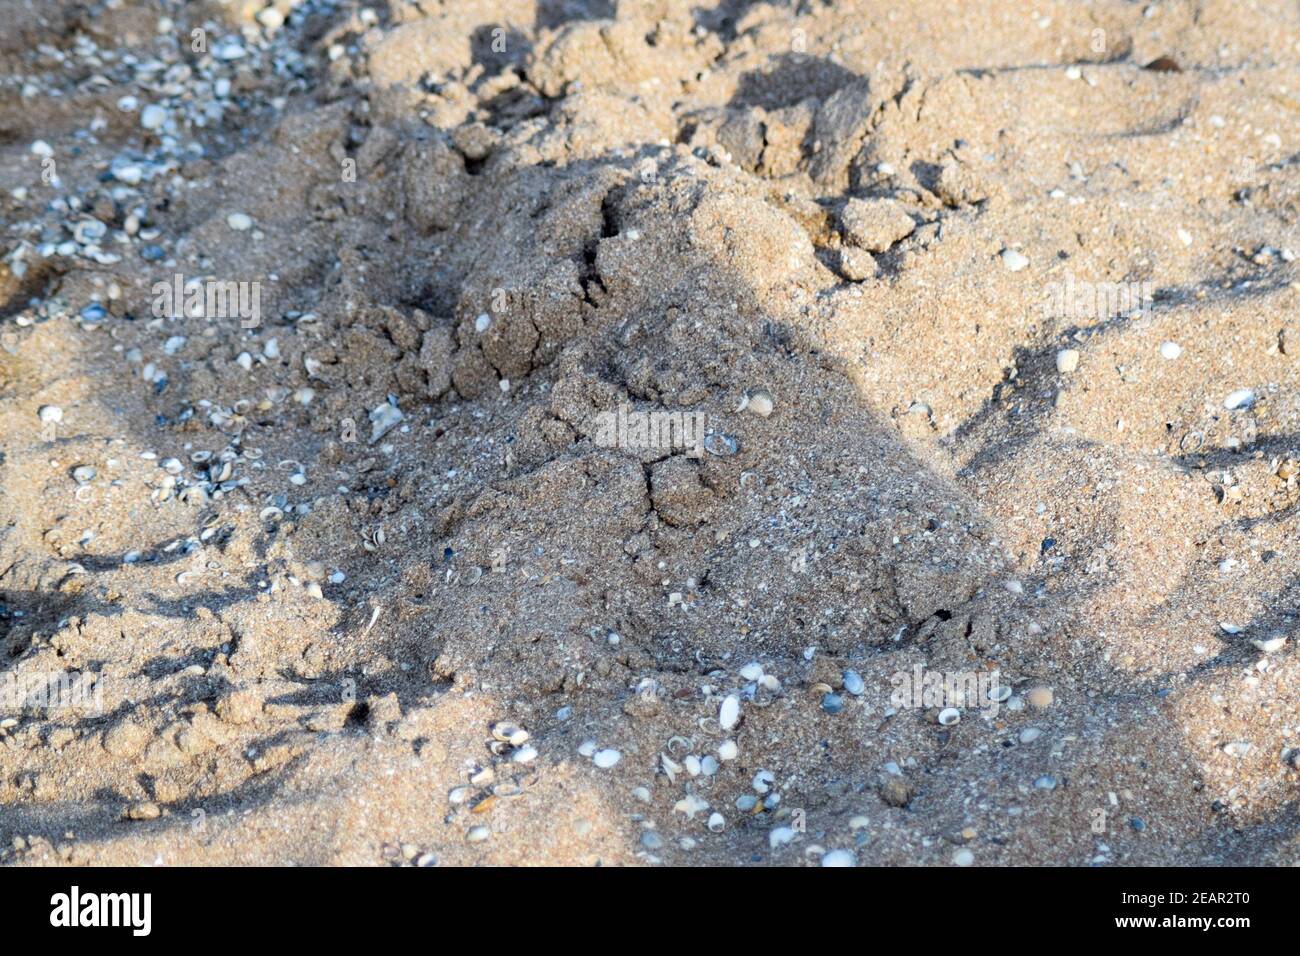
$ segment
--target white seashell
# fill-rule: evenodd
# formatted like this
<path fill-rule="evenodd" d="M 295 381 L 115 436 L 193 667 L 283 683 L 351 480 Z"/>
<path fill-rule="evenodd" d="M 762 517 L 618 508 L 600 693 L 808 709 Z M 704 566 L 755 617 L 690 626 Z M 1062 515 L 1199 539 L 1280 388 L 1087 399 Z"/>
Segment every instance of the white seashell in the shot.
<path fill-rule="evenodd" d="M 1251 743 L 1244 741 L 1236 741 L 1224 744 L 1221 749 L 1228 755 L 1235 758 L 1241 758 L 1246 756 L 1253 748 Z"/>
<path fill-rule="evenodd" d="M 743 666 L 739 672 L 742 679 L 757 682 L 763 675 L 763 670 L 761 665 L 755 662 Z"/>
<path fill-rule="evenodd" d="M 770 416 L 774 407 L 774 401 L 772 395 L 763 389 L 752 393 L 742 402 L 741 410 L 746 410 L 764 419 Z"/>
<path fill-rule="evenodd" d="M 725 819 L 719 812 L 715 812 L 708 817 L 707 825 L 708 829 L 715 833 L 722 832 L 725 828 Z"/>
<path fill-rule="evenodd" d="M 735 760 L 738 755 L 738 746 L 734 740 L 726 740 L 718 748 L 718 758 L 723 761 Z"/>
<path fill-rule="evenodd" d="M 674 806 L 674 811 L 684 814 L 688 820 L 693 820 L 696 813 L 702 812 L 710 807 L 706 801 L 694 794 L 687 794 L 683 799 L 678 801 Z"/>
<path fill-rule="evenodd" d="M 769 833 L 769 846 L 774 849 L 791 843 L 795 839 L 796 831 L 792 828 L 787 826 L 783 826 L 772 829 Z"/>
<path fill-rule="evenodd" d="M 1017 272 L 1026 267 L 1029 263 L 1028 257 L 1018 251 L 1011 249 L 1004 249 L 1000 254 L 1003 265 L 1011 272 Z"/>
<path fill-rule="evenodd" d="M 701 771 L 701 762 L 699 758 L 693 754 L 685 756 L 683 763 L 687 772 L 691 777 L 695 777 L 699 775 Z"/>
<path fill-rule="evenodd" d="M 760 794 L 767 794 L 775 782 L 775 777 L 772 772 L 765 770 L 760 770 L 754 777 L 752 781 L 753 789 Z"/>
<path fill-rule="evenodd" d="M 1068 374 L 1077 370 L 1079 364 L 1080 352 L 1075 349 L 1064 349 L 1056 352 L 1055 362 L 1058 373 Z"/>
<path fill-rule="evenodd" d="M 740 700 L 737 695 L 733 694 L 727 696 L 722 702 L 719 714 L 719 725 L 723 731 L 729 731 L 736 727 L 740 718 Z"/>
<path fill-rule="evenodd" d="M 538 755 L 538 751 L 531 745 L 525 745 L 515 750 L 511 756 L 511 760 L 516 763 L 526 764 L 534 761 Z"/>
<path fill-rule="evenodd" d="M 520 746 L 528 740 L 530 735 L 526 731 L 514 724 L 505 721 L 493 724 L 491 728 L 492 735 L 496 740 L 507 742 L 514 746 Z"/>
<path fill-rule="evenodd" d="M 618 763 L 621 758 L 621 753 L 615 749 L 603 749 L 593 754 L 592 759 L 596 767 L 603 769 L 611 768 Z"/>
<path fill-rule="evenodd" d="M 1182 347 L 1173 341 L 1165 341 L 1160 345 L 1159 350 L 1162 357 L 1170 361 L 1178 359 L 1182 353 Z"/>
<path fill-rule="evenodd" d="M 1283 636 L 1276 636 L 1266 639 L 1252 639 L 1251 644 L 1259 650 L 1267 654 L 1275 652 L 1279 650 L 1286 644 L 1287 638 Z"/>
<path fill-rule="evenodd" d="M 490 835 L 488 827 L 481 825 L 470 828 L 467 832 L 466 837 L 467 842 L 474 843 L 486 841 Z"/>
<path fill-rule="evenodd" d="M 250 229 L 253 223 L 251 218 L 246 214 L 239 212 L 228 214 L 226 221 L 229 228 L 235 231 L 246 231 Z"/>
<path fill-rule="evenodd" d="M 855 696 L 859 696 L 864 692 L 865 684 L 860 675 L 855 670 L 846 670 L 843 674 L 843 679 L 844 689 L 849 693 Z"/>
<path fill-rule="evenodd" d="M 1256 395 L 1252 390 L 1243 388 L 1235 390 L 1227 395 L 1223 402 L 1224 408 L 1230 411 L 1249 408 L 1256 402 Z"/>
<path fill-rule="evenodd" d="M 1042 732 L 1039 728 L 1029 727 L 1021 731 L 1018 738 L 1021 744 L 1029 744 L 1036 740 L 1041 736 Z"/>
<path fill-rule="evenodd" d="M 583 757 L 590 758 L 594 755 L 597 747 L 596 741 L 592 740 L 586 740 L 578 747 L 578 754 Z"/>
<path fill-rule="evenodd" d="M 938 723 L 943 726 L 952 726 L 959 722 L 961 717 L 960 712 L 957 708 L 950 707 L 941 710 L 938 716 Z"/>
<path fill-rule="evenodd" d="M 717 758 L 711 755 L 706 755 L 700 762 L 700 770 L 706 776 L 712 776 L 716 774 L 719 768 L 719 762 Z"/>
<path fill-rule="evenodd" d="M 61 423 L 63 419 L 63 411 L 61 407 L 54 405 L 45 405 L 38 408 L 38 416 L 40 421 L 44 423 Z"/>
<path fill-rule="evenodd" d="M 369 418 L 372 424 L 370 443 L 373 444 L 404 419 L 403 413 L 394 405 L 388 402 L 383 402 L 370 411 Z"/>
<path fill-rule="evenodd" d="M 820 864 L 823 867 L 856 867 L 856 857 L 851 851 L 842 849 L 837 849 L 827 852 L 822 856 Z"/>
<path fill-rule="evenodd" d="M 1220 629 L 1225 633 L 1231 635 L 1235 635 L 1242 632 L 1243 628 L 1237 625 L 1224 622 L 1220 622 L 1219 625 Z"/>

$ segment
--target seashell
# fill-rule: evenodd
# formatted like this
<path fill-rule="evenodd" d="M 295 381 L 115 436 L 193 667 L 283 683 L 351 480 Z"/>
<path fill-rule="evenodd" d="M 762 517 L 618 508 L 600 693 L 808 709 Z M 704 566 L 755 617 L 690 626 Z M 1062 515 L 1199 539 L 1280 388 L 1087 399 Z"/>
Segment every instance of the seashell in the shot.
<path fill-rule="evenodd" d="M 863 679 L 855 670 L 846 670 L 843 674 L 843 679 L 844 689 L 849 693 L 855 696 L 859 696 L 864 692 L 865 686 Z"/>
<path fill-rule="evenodd" d="M 1223 402 L 1223 407 L 1227 410 L 1232 411 L 1250 408 L 1258 400 L 1256 395 L 1251 389 L 1242 388 L 1233 391 L 1226 396 Z"/>
<path fill-rule="evenodd" d="M 1252 639 L 1251 644 L 1257 649 L 1267 654 L 1273 653 L 1279 650 L 1286 644 L 1287 637 L 1278 635 L 1267 639 Z"/>
<path fill-rule="evenodd" d="M 995 702 L 1000 703 L 1006 702 L 1011 696 L 1012 690 L 1009 685 L 998 684 L 991 688 L 988 693 L 988 699 Z"/>
<path fill-rule="evenodd" d="M 763 670 L 761 665 L 755 662 L 743 666 L 739 672 L 742 679 L 757 682 L 763 675 Z"/>
<path fill-rule="evenodd" d="M 476 843 L 486 841 L 490 836 L 490 832 L 487 826 L 478 825 L 469 829 L 466 834 L 466 841 L 470 843 Z"/>
<path fill-rule="evenodd" d="M 1242 741 L 1236 741 L 1223 744 L 1221 748 L 1223 752 L 1229 756 L 1236 758 L 1242 758 L 1249 754 L 1253 747 L 1250 742 Z"/>
<path fill-rule="evenodd" d="M 1057 785 L 1056 778 L 1050 775 L 1042 775 L 1034 781 L 1034 787 L 1038 789 L 1049 790 L 1054 790 Z"/>
<path fill-rule="evenodd" d="M 473 793 L 472 788 L 464 786 L 459 786 L 452 789 L 448 795 L 448 799 L 451 804 L 456 805 L 465 803 L 469 800 Z"/>
<path fill-rule="evenodd" d="M 41 422 L 49 424 L 57 424 L 62 422 L 64 413 L 61 407 L 52 405 L 45 405 L 38 408 L 38 417 Z"/>
<path fill-rule="evenodd" d="M 739 450 L 738 441 L 733 437 L 719 431 L 706 436 L 703 443 L 705 450 L 711 454 L 722 457 L 734 456 Z"/>
<path fill-rule="evenodd" d="M 717 772 L 719 768 L 719 759 L 711 755 L 706 755 L 700 762 L 700 771 L 706 776 L 714 776 Z"/>
<path fill-rule="evenodd" d="M 669 778 L 670 782 L 675 783 L 676 776 L 683 771 L 683 767 L 666 754 L 660 753 L 660 761 L 663 771 Z"/>
<path fill-rule="evenodd" d="M 499 722 L 492 725 L 491 730 L 493 737 L 498 741 L 503 741 L 517 747 L 529 740 L 529 733 L 516 725 L 508 722 Z"/>
<path fill-rule="evenodd" d="M 512 762 L 526 764 L 533 762 L 538 757 L 538 751 L 531 745 L 525 745 L 515 750 L 511 756 Z"/>
<path fill-rule="evenodd" d="M 1042 731 L 1038 728 L 1033 727 L 1023 728 L 1019 734 L 1018 739 L 1021 744 L 1029 744 L 1041 737 Z"/>
<path fill-rule="evenodd" d="M 718 758 L 723 761 L 735 760 L 738 755 L 738 746 L 734 740 L 725 740 L 718 748 Z"/>
<path fill-rule="evenodd" d="M 281 509 L 273 506 L 268 506 L 259 513 L 259 518 L 263 521 L 278 521 L 283 518 L 284 514 Z"/>
<path fill-rule="evenodd" d="M 86 465 L 75 467 L 71 475 L 78 484 L 86 484 L 93 480 L 96 476 L 96 471 L 93 467 Z"/>
<path fill-rule="evenodd" d="M 736 411 L 746 411 L 763 418 L 770 417 L 774 407 L 774 400 L 772 395 L 765 390 L 759 390 L 745 395 Z"/>
<path fill-rule="evenodd" d="M 595 753 L 597 746 L 596 740 L 586 740 L 579 746 L 577 751 L 579 755 L 590 759 Z"/>
<path fill-rule="evenodd" d="M 736 808 L 746 813 L 750 812 L 756 808 L 758 804 L 758 798 L 751 794 L 742 794 L 735 802 Z"/>
<path fill-rule="evenodd" d="M 856 867 L 856 857 L 851 851 L 843 849 L 836 849 L 828 852 L 823 855 L 821 859 L 820 866 L 825 867 Z"/>
<path fill-rule="evenodd" d="M 716 833 L 722 832 L 726 827 L 725 819 L 720 813 L 715 812 L 708 817 L 707 826 L 710 831 Z"/>
<path fill-rule="evenodd" d="M 693 754 L 685 756 L 683 763 L 688 774 L 692 777 L 700 776 L 701 768 L 701 762 L 699 758 Z"/>
<path fill-rule="evenodd" d="M 961 715 L 959 710 L 953 707 L 949 707 L 940 711 L 936 719 L 941 726 L 952 726 L 959 722 Z"/>
<path fill-rule="evenodd" d="M 674 812 L 678 812 L 682 813 L 689 819 L 694 819 L 695 814 L 708 809 L 709 805 L 706 801 L 694 794 L 687 794 L 683 799 L 678 801 L 674 806 Z"/>
<path fill-rule="evenodd" d="M 766 794 L 770 791 L 775 782 L 775 777 L 773 773 L 767 770 L 760 770 L 755 775 L 752 780 L 753 789 L 761 795 Z"/>
<path fill-rule="evenodd" d="M 595 766 L 601 769 L 613 768 L 621 759 L 621 754 L 617 749 L 607 748 L 594 753 L 592 759 Z"/>
<path fill-rule="evenodd" d="M 791 827 L 783 826 L 772 829 L 769 833 L 769 846 L 774 849 L 787 845 L 795 839 L 796 831 Z"/>
<path fill-rule="evenodd" d="M 724 731 L 729 731 L 736 727 L 740 719 L 740 700 L 737 695 L 732 694 L 724 698 L 720 708 L 718 721 L 720 728 Z"/>

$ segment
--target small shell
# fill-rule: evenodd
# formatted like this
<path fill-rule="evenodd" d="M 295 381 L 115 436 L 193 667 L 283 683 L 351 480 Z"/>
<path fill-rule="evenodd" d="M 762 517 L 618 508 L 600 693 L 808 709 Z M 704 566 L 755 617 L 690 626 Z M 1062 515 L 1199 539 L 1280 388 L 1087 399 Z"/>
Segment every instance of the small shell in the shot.
<path fill-rule="evenodd" d="M 1236 758 L 1245 757 L 1253 748 L 1252 743 L 1245 741 L 1235 741 L 1224 744 L 1221 748 L 1226 755 Z"/>
<path fill-rule="evenodd" d="M 740 719 L 740 700 L 737 695 L 731 694 L 724 699 L 720 708 L 718 721 L 722 731 L 729 731 L 736 727 Z"/>
<path fill-rule="evenodd" d="M 1252 639 L 1251 644 L 1257 649 L 1267 654 L 1273 653 L 1281 649 L 1285 644 L 1288 639 L 1284 636 L 1276 636 L 1266 639 Z"/>
<path fill-rule="evenodd" d="M 724 817 L 719 812 L 715 812 L 708 817 L 707 825 L 709 830 L 715 833 L 719 833 L 723 831 L 726 825 Z"/>
<path fill-rule="evenodd" d="M 621 754 L 617 749 L 607 748 L 594 753 L 592 759 L 595 766 L 602 769 L 612 768 L 621 760 Z"/>
<path fill-rule="evenodd" d="M 740 410 L 744 410 L 763 418 L 770 417 L 774 408 L 774 400 L 771 394 L 764 390 L 759 390 L 748 395 L 742 402 Z"/>
<path fill-rule="evenodd" d="M 529 733 L 516 725 L 505 721 L 494 724 L 491 728 L 491 733 L 496 740 L 506 742 L 517 747 L 525 743 L 529 738 Z"/>
<path fill-rule="evenodd" d="M 1223 407 L 1227 410 L 1232 411 L 1246 409 L 1252 406 L 1255 402 L 1257 397 L 1253 391 L 1244 388 L 1235 390 L 1227 395 L 1223 402 Z"/>
<path fill-rule="evenodd" d="M 706 437 L 703 444 L 706 451 L 716 456 L 727 457 L 735 455 L 739 449 L 738 441 L 732 436 L 719 432 L 715 432 Z"/>
<path fill-rule="evenodd" d="M 988 699 L 995 702 L 1000 703 L 1007 701 L 1010 697 L 1012 693 L 1011 686 L 999 684 L 991 688 L 988 693 Z"/>
<path fill-rule="evenodd" d="M 937 717 L 938 723 L 942 726 L 951 726 L 957 724 L 960 720 L 960 712 L 957 708 L 949 707 L 940 711 Z"/>
<path fill-rule="evenodd" d="M 486 841 L 490 835 L 490 830 L 485 826 L 480 825 L 470 828 L 466 834 L 466 841 L 470 843 L 476 843 Z"/>

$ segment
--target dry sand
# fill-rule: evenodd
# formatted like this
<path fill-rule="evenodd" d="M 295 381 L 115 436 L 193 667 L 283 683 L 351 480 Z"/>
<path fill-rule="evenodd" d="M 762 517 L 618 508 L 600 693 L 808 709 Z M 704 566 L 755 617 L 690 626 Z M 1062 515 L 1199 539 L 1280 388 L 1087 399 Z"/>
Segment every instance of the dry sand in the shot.
<path fill-rule="evenodd" d="M 1285 865 L 1299 863 L 1300 671 L 1296 649 L 1300 343 L 1300 15 L 1292 2 L 736 2 L 732 0 L 422 0 L 418 2 L 0 2 L 0 862 L 19 864 L 560 864 Z M 258 283 L 260 314 L 159 308 L 154 284 L 184 281 Z M 898 674 L 999 677 L 996 708 L 979 687 L 940 722 L 938 700 L 897 700 Z M 706 451 L 603 433 L 620 412 L 706 423 Z M 31 693 L 72 674 L 98 690 L 74 701 Z M 493 744 L 498 721 L 529 734 Z"/>

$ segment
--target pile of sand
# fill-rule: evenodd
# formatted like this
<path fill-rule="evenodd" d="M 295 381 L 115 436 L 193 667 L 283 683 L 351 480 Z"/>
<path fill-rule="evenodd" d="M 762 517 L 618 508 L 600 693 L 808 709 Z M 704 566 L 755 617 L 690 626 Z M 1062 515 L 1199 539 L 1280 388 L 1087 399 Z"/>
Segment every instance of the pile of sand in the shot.
<path fill-rule="evenodd" d="M 743 3 L 732 0 L 450 0 L 367 8 L 353 2 L 1 3 L 0 85 L 0 808 L 0 861 L 18 863 L 1285 864 L 1299 861 L 1300 705 L 1293 611 L 1300 403 L 1296 396 L 1300 159 L 1300 16 L 1291 3 L 1038 4 Z"/>

